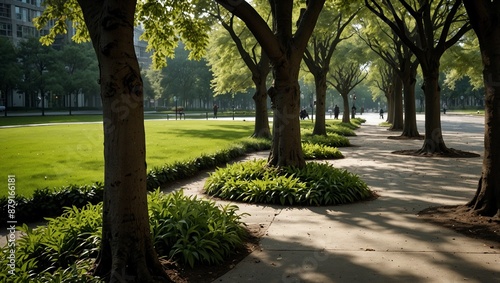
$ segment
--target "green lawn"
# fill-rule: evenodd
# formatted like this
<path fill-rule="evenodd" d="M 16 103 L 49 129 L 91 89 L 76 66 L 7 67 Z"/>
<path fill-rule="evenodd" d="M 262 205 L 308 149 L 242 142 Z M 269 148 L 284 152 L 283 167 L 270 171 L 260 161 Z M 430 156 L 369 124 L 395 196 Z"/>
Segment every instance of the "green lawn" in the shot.
<path fill-rule="evenodd" d="M 28 196 L 32 194 L 35 189 L 46 187 L 58 187 L 70 184 L 90 184 L 94 182 L 103 180 L 103 135 L 101 122 L 88 124 L 63 124 L 32 127 L 0 128 L 0 150 L 1 154 L 0 171 L 7 183 L 7 175 L 12 174 L 16 175 L 17 194 Z M 148 169 L 168 163 L 194 158 L 204 153 L 214 152 L 250 135 L 253 129 L 253 122 L 236 121 L 192 120 L 177 121 L 173 120 L 145 121 L 146 131 L 147 161 Z M 90 116 L 75 116 L 88 121 L 95 119 Z M 1 190 L 0 195 L 6 195 L 6 190 Z M 27 118 L 31 117 L 20 117 L 12 119 Z"/>

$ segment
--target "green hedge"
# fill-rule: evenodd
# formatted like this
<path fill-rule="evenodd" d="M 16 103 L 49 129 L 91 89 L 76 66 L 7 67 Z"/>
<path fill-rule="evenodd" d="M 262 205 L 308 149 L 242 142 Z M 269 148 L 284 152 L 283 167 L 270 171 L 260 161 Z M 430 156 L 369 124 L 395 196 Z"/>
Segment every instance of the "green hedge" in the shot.
<path fill-rule="evenodd" d="M 207 194 L 225 199 L 253 203 L 277 204 L 286 205 L 335 205 L 355 202 L 372 198 L 374 194 L 369 189 L 366 183 L 361 180 L 358 176 L 325 163 L 308 162 L 305 168 L 299 169 L 292 167 L 287 167 L 280 169 L 266 166 L 266 160 L 258 160 L 254 161 L 235 163 L 224 168 L 220 168 L 209 177 L 204 186 Z"/>

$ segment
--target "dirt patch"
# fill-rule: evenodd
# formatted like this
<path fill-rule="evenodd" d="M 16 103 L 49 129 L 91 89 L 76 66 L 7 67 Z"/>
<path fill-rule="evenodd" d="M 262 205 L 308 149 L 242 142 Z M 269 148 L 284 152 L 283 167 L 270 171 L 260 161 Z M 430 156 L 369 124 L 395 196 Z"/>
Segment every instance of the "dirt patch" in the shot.
<path fill-rule="evenodd" d="M 428 208 L 418 213 L 419 217 L 424 220 L 440 226 L 444 227 L 473 238 L 484 240 L 492 242 L 489 248 L 500 249 L 500 218 L 488 217 L 481 216 L 470 212 L 470 209 L 465 206 L 441 206 Z"/>
<path fill-rule="evenodd" d="M 399 135 L 401 136 L 391 136 L 387 137 L 388 139 L 395 140 L 424 140 L 424 136 L 423 135 L 417 136 L 408 137 L 410 136 L 405 136 Z"/>
<path fill-rule="evenodd" d="M 475 153 L 458 150 L 451 148 L 450 147 L 447 151 L 441 152 L 430 153 L 426 152 L 422 152 L 421 149 L 415 150 L 401 150 L 391 152 L 394 154 L 413 156 L 418 157 L 438 157 L 459 158 L 471 158 L 480 157 L 480 155 Z"/>
<path fill-rule="evenodd" d="M 259 248 L 259 242 L 261 237 L 263 237 L 267 229 L 266 225 L 258 224 L 246 226 L 249 236 L 246 240 L 244 248 L 235 252 L 232 256 L 226 259 L 222 264 L 216 265 L 200 265 L 193 268 L 168 261 L 163 261 L 162 263 L 170 278 L 175 283 L 186 283 L 190 282 L 205 283 L 212 282 L 232 269 L 239 262 L 255 250 Z"/>

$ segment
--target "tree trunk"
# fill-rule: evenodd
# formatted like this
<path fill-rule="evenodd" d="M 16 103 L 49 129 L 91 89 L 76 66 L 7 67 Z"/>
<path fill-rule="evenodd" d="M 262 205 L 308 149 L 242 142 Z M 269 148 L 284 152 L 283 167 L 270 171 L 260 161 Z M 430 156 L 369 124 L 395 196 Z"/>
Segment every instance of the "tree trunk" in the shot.
<path fill-rule="evenodd" d="M 386 116 L 386 120 L 388 123 L 392 123 L 393 118 L 393 114 L 394 112 L 390 110 L 393 108 L 393 92 L 391 89 L 390 92 L 386 93 L 385 95 L 387 102 Z M 383 108 L 382 104 L 379 108 Z"/>
<path fill-rule="evenodd" d="M 43 91 L 41 91 L 41 106 L 42 116 L 45 116 L 45 95 Z"/>
<path fill-rule="evenodd" d="M 343 99 L 343 108 L 344 106 L 343 113 L 342 122 L 345 123 L 350 123 L 350 115 L 349 117 L 350 112 L 349 101 L 348 97 L 348 93 L 344 93 L 346 94 L 341 94 L 341 95 Z"/>
<path fill-rule="evenodd" d="M 392 123 L 391 121 L 392 126 L 388 130 L 394 131 L 398 131 L 403 129 L 403 109 L 402 82 L 401 80 L 397 75 L 394 80 L 393 95 L 393 97 L 391 107 L 392 114 L 391 119 L 392 117 Z"/>
<path fill-rule="evenodd" d="M 322 72 L 318 72 L 320 73 L 314 74 L 316 91 L 316 119 L 314 128 L 313 135 L 326 135 L 326 128 L 325 115 L 326 111 L 325 107 L 326 99 L 326 92 L 327 86 L 326 73 Z"/>
<path fill-rule="evenodd" d="M 403 131 L 401 135 L 402 137 L 413 138 L 417 138 L 421 137 L 418 131 L 416 119 L 415 89 L 416 79 L 416 69 L 417 65 L 410 67 L 411 69 L 408 74 L 403 78 L 404 100 L 404 107 L 405 111 L 404 116 L 405 117 Z"/>
<path fill-rule="evenodd" d="M 109 282 L 151 282 L 170 281 L 160 264 L 153 246 L 148 217 L 146 182 L 146 158 L 143 107 L 143 84 L 133 44 L 133 26 L 136 1 L 121 1 L 115 0 L 100 2 L 89 0 L 79 0 L 98 60 L 100 71 L 101 96 L 103 107 L 104 135 L 105 185 L 103 204 L 103 222 L 101 247 L 94 274 L 105 277 Z"/>
<path fill-rule="evenodd" d="M 256 111 L 254 131 L 252 137 L 256 138 L 260 138 L 271 139 L 272 136 L 270 131 L 268 115 L 267 102 L 267 93 L 266 82 L 265 78 L 267 75 L 262 79 L 257 82 L 254 81 L 256 87 L 256 91 L 253 97 L 255 103 Z"/>
<path fill-rule="evenodd" d="M 273 120 L 273 138 L 271 151 L 268 160 L 268 165 L 280 167 L 285 166 L 292 166 L 300 168 L 305 167 L 305 160 L 303 155 L 301 142 L 299 114 L 300 110 L 300 88 L 298 82 L 298 77 L 289 81 L 276 80 L 274 85 L 270 88 L 269 92 L 273 106 L 274 111 Z M 282 72 L 286 72 L 286 70 L 279 70 Z M 279 78 L 278 74 L 276 77 Z"/>
<path fill-rule="evenodd" d="M 422 68 L 424 79 L 422 88 L 423 88 L 425 96 L 425 138 L 423 146 L 418 152 L 420 154 L 439 154 L 448 153 L 449 151 L 444 142 L 441 125 L 440 114 L 441 109 L 440 106 L 440 89 L 438 80 L 439 78 L 439 61 L 437 62 L 432 62 L 427 65 L 435 65 L 430 69 Z"/>
<path fill-rule="evenodd" d="M 500 171 L 500 130 L 500 55 L 498 51 L 500 47 L 500 27 L 497 23 L 497 20 L 500 16 L 500 5 L 499 1 L 473 0 L 464 0 L 464 5 L 471 20 L 471 24 L 478 37 L 484 66 L 483 75 L 485 87 L 485 124 L 484 151 L 482 171 L 475 197 L 466 205 L 475 213 L 485 216 L 489 216 L 500 218 L 500 176 L 498 173 Z"/>

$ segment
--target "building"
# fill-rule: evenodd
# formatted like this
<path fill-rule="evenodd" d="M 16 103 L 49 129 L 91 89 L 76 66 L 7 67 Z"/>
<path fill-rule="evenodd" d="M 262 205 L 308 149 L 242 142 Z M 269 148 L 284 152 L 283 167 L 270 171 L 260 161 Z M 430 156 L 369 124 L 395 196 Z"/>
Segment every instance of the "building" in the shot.
<path fill-rule="evenodd" d="M 41 3 L 42 0 L 0 0 L 0 36 L 8 37 L 16 44 L 22 40 L 31 37 L 38 37 L 42 35 L 47 34 L 48 30 L 42 30 L 40 31 L 35 28 L 32 22 L 33 18 L 40 16 L 43 11 Z"/>

